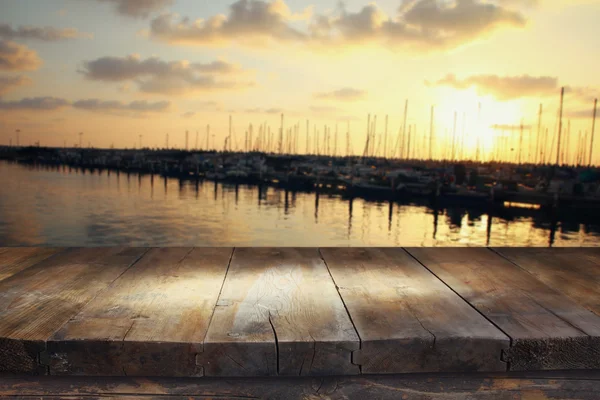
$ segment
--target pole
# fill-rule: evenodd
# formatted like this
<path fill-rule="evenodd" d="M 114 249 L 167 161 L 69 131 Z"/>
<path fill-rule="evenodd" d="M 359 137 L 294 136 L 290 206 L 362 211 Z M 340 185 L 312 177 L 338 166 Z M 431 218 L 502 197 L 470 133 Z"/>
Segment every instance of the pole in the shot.
<path fill-rule="evenodd" d="M 523 119 L 521 119 L 520 128 L 519 150 L 518 153 L 518 164 L 521 164 L 522 162 L 522 152 L 523 134 Z"/>
<path fill-rule="evenodd" d="M 558 131 L 557 150 L 556 161 L 556 165 L 560 165 L 560 148 L 561 144 L 562 122 L 563 109 L 564 93 L 564 87 L 562 87 L 561 90 L 560 102 L 559 117 L 559 127 Z"/>
<path fill-rule="evenodd" d="M 408 100 L 407 98 L 405 102 L 404 117 L 402 134 L 401 153 L 400 157 L 402 160 L 404 153 L 404 145 L 406 138 L 406 128 L 407 118 L 408 104 Z"/>
<path fill-rule="evenodd" d="M 432 104 L 431 108 L 430 117 L 430 128 L 429 147 L 429 160 L 433 160 L 433 129 L 434 111 L 434 107 Z"/>
<path fill-rule="evenodd" d="M 542 116 L 543 106 L 540 102 L 540 110 L 538 116 L 538 131 L 536 143 L 535 148 L 535 160 L 534 158 L 535 163 L 539 163 L 540 159 L 540 137 L 542 126 Z"/>
<path fill-rule="evenodd" d="M 232 126 L 232 117 L 230 114 L 229 119 L 229 134 L 228 139 L 230 149 L 231 147 Z M 224 151 L 227 151 L 227 149 L 225 145 Z M 227 141 L 226 142 L 227 144 Z"/>
<path fill-rule="evenodd" d="M 386 115 L 385 122 L 384 141 L 383 153 L 383 157 L 384 159 L 387 158 L 387 151 L 388 133 L 388 115 Z"/>
<path fill-rule="evenodd" d="M 476 149 L 476 162 L 479 162 L 480 157 L 481 137 L 482 132 L 481 129 L 481 122 L 480 118 L 481 112 L 481 102 L 479 102 L 478 105 L 477 126 L 477 131 L 476 136 L 477 134 Z"/>
<path fill-rule="evenodd" d="M 588 164 L 590 167 L 592 164 L 592 160 L 593 146 L 594 140 L 595 124 L 597 109 L 597 99 L 595 99 L 594 102 L 593 117 L 592 122 L 591 139 Z"/>
<path fill-rule="evenodd" d="M 283 148 L 283 138 L 284 120 L 284 115 L 282 112 L 281 117 L 281 121 L 280 134 L 278 146 L 278 150 L 279 154 L 282 154 Z"/>

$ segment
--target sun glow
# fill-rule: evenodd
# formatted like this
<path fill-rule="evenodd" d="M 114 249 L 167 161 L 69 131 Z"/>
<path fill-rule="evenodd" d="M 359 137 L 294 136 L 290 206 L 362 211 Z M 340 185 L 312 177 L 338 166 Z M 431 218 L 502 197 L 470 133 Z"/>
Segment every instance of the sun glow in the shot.
<path fill-rule="evenodd" d="M 500 102 L 489 96 L 481 96 L 473 89 L 458 90 L 442 88 L 438 92 L 435 114 L 436 129 L 440 147 L 451 147 L 454 142 L 456 147 L 460 149 L 460 156 L 470 158 L 480 157 L 484 159 L 491 159 L 503 135 L 503 128 L 519 125 L 522 119 L 523 111 L 523 105 L 521 101 Z M 439 154 L 443 157 L 448 154 Z"/>

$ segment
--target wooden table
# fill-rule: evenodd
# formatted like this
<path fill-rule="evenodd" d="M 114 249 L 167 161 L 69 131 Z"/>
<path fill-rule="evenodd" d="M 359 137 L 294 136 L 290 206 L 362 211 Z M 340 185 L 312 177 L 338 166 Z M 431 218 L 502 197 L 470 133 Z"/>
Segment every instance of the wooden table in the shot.
<path fill-rule="evenodd" d="M 154 389 L 175 378 L 189 386 L 189 378 L 203 377 L 201 382 L 247 382 L 246 389 L 259 379 L 298 389 L 331 380 L 357 386 L 390 385 L 390 378 L 400 386 L 426 376 L 438 383 L 444 374 L 463 374 L 447 378 L 450 386 L 465 378 L 475 387 L 486 379 L 516 379 L 521 383 L 530 373 L 541 374 L 537 378 L 560 382 L 565 372 L 600 391 L 600 249 L 442 248 L 185 248 L 0 248 L 0 397 L 20 387 L 66 384 L 77 380 L 97 389 L 111 379 L 126 388 L 137 378 L 156 379 Z"/>

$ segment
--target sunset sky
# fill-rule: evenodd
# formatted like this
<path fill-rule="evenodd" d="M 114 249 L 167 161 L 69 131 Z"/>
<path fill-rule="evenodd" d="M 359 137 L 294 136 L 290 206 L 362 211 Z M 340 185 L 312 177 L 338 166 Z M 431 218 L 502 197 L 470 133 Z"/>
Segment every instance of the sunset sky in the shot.
<path fill-rule="evenodd" d="M 274 131 L 279 128 L 279 115 L 284 112 L 287 126 L 299 122 L 304 135 L 307 118 L 322 131 L 325 123 L 345 134 L 349 121 L 354 151 L 360 153 L 364 147 L 368 113 L 378 116 L 377 133 L 383 133 L 385 114 L 389 114 L 389 137 L 395 137 L 402 123 L 405 100 L 409 100 L 408 122 L 428 135 L 430 107 L 435 104 L 435 126 L 439 150 L 445 130 L 451 131 L 456 110 L 461 130 L 465 114 L 468 143 L 478 135 L 489 151 L 500 131 L 490 128 L 494 125 L 506 125 L 505 130 L 522 122 L 536 132 L 539 103 L 544 103 L 543 127 L 554 133 L 561 86 L 566 87 L 564 125 L 571 119 L 570 148 L 575 149 L 579 132 L 591 131 L 593 103 L 600 93 L 600 23 L 600 0 L 361 0 L 324 0 L 314 3 L 297 0 L 221 0 L 0 0 L 0 145 L 15 141 L 15 129 L 21 129 L 21 144 L 35 143 L 54 146 L 78 143 L 77 132 L 84 132 L 84 142 L 97 147 L 134 147 L 142 134 L 143 146 L 164 146 L 167 132 L 172 146 L 184 146 L 185 131 L 199 132 L 203 145 L 207 123 L 211 125 L 216 148 L 222 148 L 231 114 L 238 148 L 242 144 L 247 125 L 268 123 Z M 481 102 L 480 127 L 476 122 Z"/>

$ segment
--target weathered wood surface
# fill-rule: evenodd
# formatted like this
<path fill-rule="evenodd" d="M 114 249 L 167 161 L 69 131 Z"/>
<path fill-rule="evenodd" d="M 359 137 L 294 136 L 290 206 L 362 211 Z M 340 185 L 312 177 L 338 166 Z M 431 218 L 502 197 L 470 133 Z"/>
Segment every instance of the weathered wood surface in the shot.
<path fill-rule="evenodd" d="M 310 376 L 439 371 L 470 371 L 502 369 L 507 362 L 510 370 L 600 369 L 600 317 L 598 313 L 600 249 L 478 249 L 474 248 L 398 249 L 236 249 L 182 248 L 158 249 L 114 248 L 80 249 L 0 249 L 0 271 L 12 271 L 0 281 L 0 373 L 40 373 L 82 375 L 179 376 Z"/>
<path fill-rule="evenodd" d="M 389 373 L 459 371 L 506 371 L 506 363 L 501 360 L 503 350 L 508 350 L 509 338 L 452 291 L 402 249 L 326 248 L 321 251 L 361 339 L 361 349 L 355 353 L 354 363 L 361 364 L 362 373 Z"/>
<path fill-rule="evenodd" d="M 511 348 L 506 354 L 510 370 L 593 369 L 600 369 L 600 318 L 561 293 L 543 283 L 532 275 L 489 249 L 483 248 L 409 248 L 408 251 L 449 286 L 496 325 L 512 339 Z"/>
<path fill-rule="evenodd" d="M 54 248 L 40 248 L 19 247 L 15 248 L 0 248 L 0 281 L 1 281 L 21 271 L 34 265 L 39 262 L 52 256 L 60 251 L 60 249 Z"/>
<path fill-rule="evenodd" d="M 127 270 L 146 251 L 143 249 L 119 248 L 100 249 L 69 249 L 36 264 L 0 282 L 0 372 L 18 373 L 22 372 L 37 373 L 46 373 L 46 367 L 40 366 L 40 355 L 45 349 L 45 343 L 52 335 L 94 297 Z"/>
<path fill-rule="evenodd" d="M 290 378 L 281 377 L 269 378 L 113 378 L 71 377 L 10 377 L 0 380 L 0 397 L 14 399 L 103 399 L 107 398 L 124 399 L 224 399 L 315 400 L 363 400 L 367 399 L 390 400 L 562 400 L 597 400 L 600 392 L 600 374 L 587 372 L 579 375 L 568 374 L 494 375 L 475 374 L 442 376 L 436 374 L 352 376 L 317 378 L 304 377 Z"/>
<path fill-rule="evenodd" d="M 233 248 L 165 248 L 151 250 L 107 289 L 99 295 L 55 334 L 48 343 L 51 375 L 160 376 L 203 376 L 202 366 L 197 364 L 197 354 L 203 351 L 203 342 L 227 269 Z"/>
<path fill-rule="evenodd" d="M 205 342 L 205 351 L 201 356 L 206 376 L 314 375 L 359 374 L 359 368 L 351 362 L 352 352 L 359 348 L 359 339 L 318 250 L 313 248 L 278 248 L 240 248 L 235 250 L 230 266 Z"/>
<path fill-rule="evenodd" d="M 600 316 L 600 248 L 558 248 L 554 249 L 540 248 L 498 248 L 494 250 L 533 275 L 542 282 L 566 295 L 578 303 Z"/>

